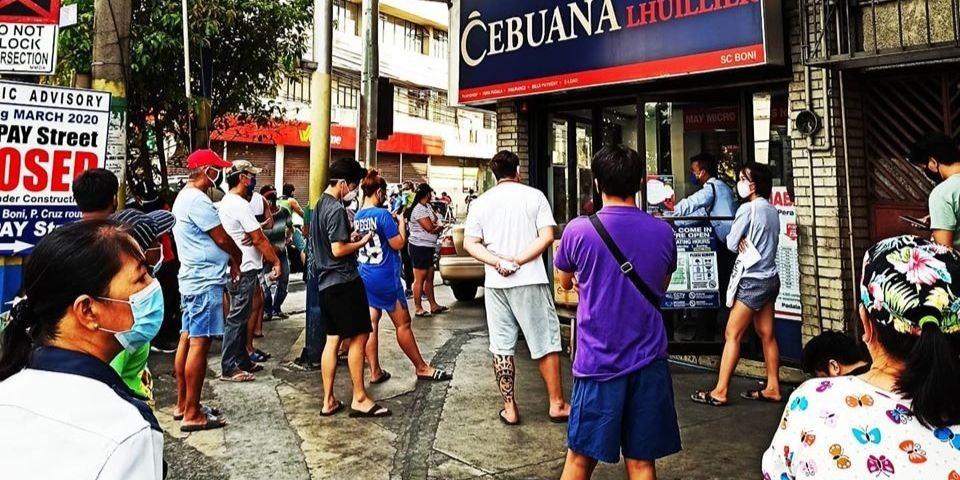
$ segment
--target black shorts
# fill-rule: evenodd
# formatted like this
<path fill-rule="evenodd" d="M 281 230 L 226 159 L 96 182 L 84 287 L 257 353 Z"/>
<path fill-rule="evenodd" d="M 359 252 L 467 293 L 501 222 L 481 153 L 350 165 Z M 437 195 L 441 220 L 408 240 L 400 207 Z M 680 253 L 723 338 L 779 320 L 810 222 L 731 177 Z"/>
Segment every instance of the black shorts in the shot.
<path fill-rule="evenodd" d="M 369 309 L 364 285 L 361 279 L 357 279 L 344 283 L 332 285 L 320 291 L 320 304 L 323 317 L 326 322 L 326 329 L 327 335 L 338 336 L 342 338 L 349 338 L 372 331 Z"/>
<path fill-rule="evenodd" d="M 433 268 L 435 249 L 435 247 L 426 247 L 409 244 L 408 248 L 413 268 L 418 269 L 428 269 Z"/>

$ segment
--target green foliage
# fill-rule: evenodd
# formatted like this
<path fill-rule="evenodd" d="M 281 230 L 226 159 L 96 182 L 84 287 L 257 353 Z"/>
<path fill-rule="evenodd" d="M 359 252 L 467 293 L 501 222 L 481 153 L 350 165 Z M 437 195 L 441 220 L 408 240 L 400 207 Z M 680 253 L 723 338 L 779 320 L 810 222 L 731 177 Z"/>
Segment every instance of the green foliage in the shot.
<path fill-rule="evenodd" d="M 267 122 L 279 118 L 283 113 L 279 106 L 263 99 L 277 96 L 286 74 L 296 72 L 307 47 L 312 20 L 312 0 L 188 0 L 192 84 L 190 89 L 196 97 L 201 93 L 202 60 L 206 56 L 211 66 L 211 92 L 212 118 L 222 120 L 229 114 L 248 121 Z M 129 132 L 133 172 L 143 174 L 157 152 L 147 146 L 145 131 L 149 128 L 163 137 L 170 135 L 177 139 L 177 158 L 188 150 L 191 125 L 196 126 L 196 107 L 186 96 L 184 86 L 181 0 L 132 0 L 132 19 L 130 37 L 130 68 L 127 81 Z M 93 0 L 65 0 L 63 4 L 78 3 L 78 25 L 62 30 L 59 40 L 59 72 L 63 79 L 75 72 L 91 71 L 93 16 Z"/>

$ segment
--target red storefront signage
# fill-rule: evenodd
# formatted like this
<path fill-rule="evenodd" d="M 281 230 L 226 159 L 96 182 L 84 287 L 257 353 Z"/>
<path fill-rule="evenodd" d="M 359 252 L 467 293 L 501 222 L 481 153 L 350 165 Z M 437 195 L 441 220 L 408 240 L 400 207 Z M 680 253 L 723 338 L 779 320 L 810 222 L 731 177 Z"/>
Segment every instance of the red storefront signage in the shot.
<path fill-rule="evenodd" d="M 710 108 L 684 108 L 683 112 L 684 118 L 684 131 L 709 130 L 738 130 L 740 126 L 739 121 L 738 109 L 732 105 L 728 107 Z"/>
<path fill-rule="evenodd" d="M 211 135 L 211 140 L 220 141 L 296 146 L 310 146 L 311 125 L 301 122 L 287 122 L 276 125 L 234 124 L 222 129 L 214 131 Z M 439 137 L 397 132 L 387 139 L 378 141 L 377 148 L 378 152 L 428 155 L 444 155 L 444 140 Z M 339 125 L 332 125 L 330 131 L 331 148 L 337 150 L 355 150 L 357 134 L 355 127 Z"/>

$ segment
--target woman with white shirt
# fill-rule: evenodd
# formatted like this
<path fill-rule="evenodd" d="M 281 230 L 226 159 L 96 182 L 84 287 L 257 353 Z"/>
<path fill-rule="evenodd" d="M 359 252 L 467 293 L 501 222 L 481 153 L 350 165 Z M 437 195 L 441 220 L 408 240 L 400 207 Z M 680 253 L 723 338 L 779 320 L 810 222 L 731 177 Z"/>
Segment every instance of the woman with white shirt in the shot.
<path fill-rule="evenodd" d="M 745 201 L 739 208 L 726 241 L 729 250 L 739 254 L 738 262 L 743 262 L 742 274 L 737 279 L 731 278 L 730 292 L 735 291 L 725 334 L 725 342 L 716 386 L 711 391 L 701 390 L 690 396 L 694 402 L 712 406 L 727 405 L 729 385 L 739 360 L 741 340 L 751 322 L 761 342 L 767 375 L 766 387 L 762 390 L 751 390 L 741 393 L 741 399 L 774 402 L 782 401 L 779 385 L 779 351 L 774 332 L 774 303 L 779 293 L 780 283 L 776 260 L 780 231 L 779 213 L 768 201 L 772 191 L 772 175 L 768 167 L 755 163 L 748 163 L 741 170 L 738 177 L 737 192 Z"/>
<path fill-rule="evenodd" d="M 883 240 L 872 247 L 864 257 L 859 312 L 863 339 L 873 360 L 870 370 L 861 375 L 809 380 L 793 393 L 768 450 L 763 457 L 762 467 L 764 479 L 783 480 L 814 477 L 835 480 L 872 478 L 942 480 L 960 480 L 960 318 L 960 258 L 955 251 L 918 237 L 904 236 Z"/>
<path fill-rule="evenodd" d="M 89 220 L 63 226 L 46 235 L 24 264 L 23 285 L 26 296 L 12 308 L 10 320 L 3 330 L 0 357 L 0 478 L 157 479 L 163 478 L 163 436 L 157 421 L 144 399 L 131 391 L 108 363 L 122 350 L 134 351 L 153 339 L 163 319 L 163 296 L 136 241 L 109 220 Z"/>

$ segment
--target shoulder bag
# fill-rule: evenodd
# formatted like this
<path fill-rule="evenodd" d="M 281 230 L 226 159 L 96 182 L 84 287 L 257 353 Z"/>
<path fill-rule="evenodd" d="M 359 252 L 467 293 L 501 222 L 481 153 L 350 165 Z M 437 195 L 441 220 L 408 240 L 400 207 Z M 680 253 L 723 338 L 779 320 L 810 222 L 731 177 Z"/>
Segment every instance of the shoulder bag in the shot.
<path fill-rule="evenodd" d="M 751 202 L 751 213 L 749 230 L 743 240 L 746 247 L 739 252 L 732 270 L 731 276 L 726 294 L 726 306 L 731 309 L 734 303 L 739 284 L 746 270 L 750 268 L 760 260 L 761 256 L 750 238 L 754 236 L 756 228 L 756 221 L 755 214 L 756 209 L 755 202 Z"/>

